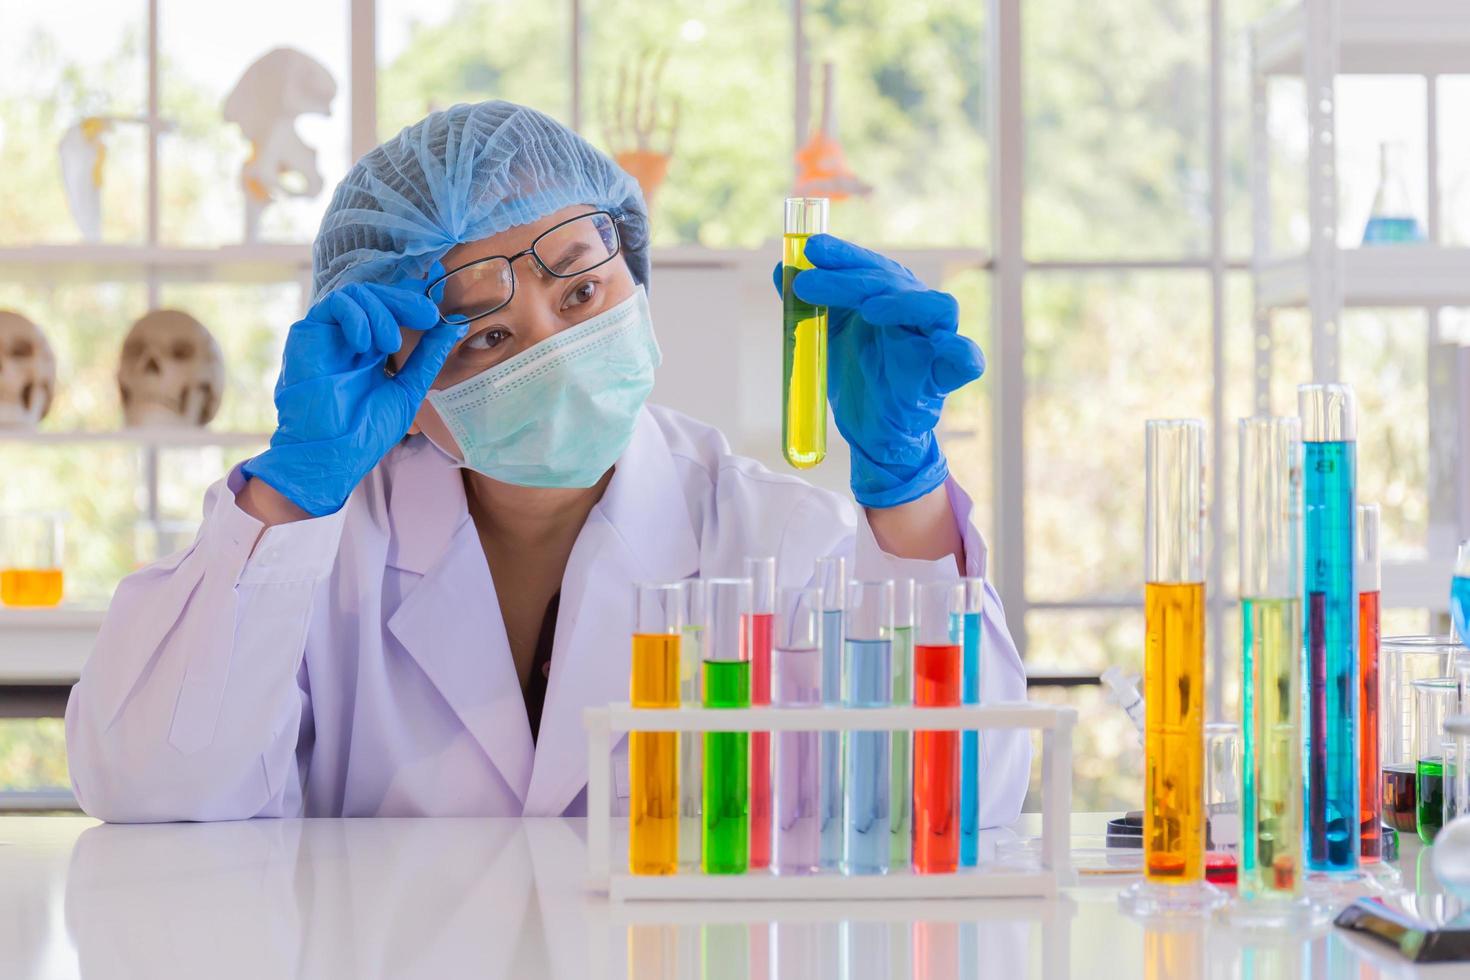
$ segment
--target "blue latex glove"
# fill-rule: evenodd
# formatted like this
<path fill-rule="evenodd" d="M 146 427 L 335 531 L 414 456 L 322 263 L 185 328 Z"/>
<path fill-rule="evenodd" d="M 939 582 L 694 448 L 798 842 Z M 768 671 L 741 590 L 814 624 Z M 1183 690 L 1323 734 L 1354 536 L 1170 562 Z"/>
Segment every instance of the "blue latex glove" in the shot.
<path fill-rule="evenodd" d="M 800 272 L 792 282 L 798 299 L 829 308 L 828 394 L 837 427 L 851 448 L 851 487 L 858 503 L 875 509 L 897 506 L 924 496 L 947 480 L 949 470 L 934 435 L 946 395 L 983 375 L 984 355 L 974 342 L 958 334 L 958 304 L 952 295 L 927 288 L 910 270 L 881 255 L 824 233 L 809 238 L 804 253 L 815 268 Z M 775 287 L 782 289 L 782 265 L 774 270 Z"/>
<path fill-rule="evenodd" d="M 466 324 L 441 323 L 438 308 L 425 294 L 425 284 L 444 273 L 437 262 L 425 281 L 407 280 L 390 287 L 374 283 L 352 283 L 326 294 L 288 332 L 275 397 L 279 423 L 266 451 L 243 465 L 245 475 L 260 479 L 315 517 L 338 511 L 365 474 L 405 436 L 428 389 L 454 344 L 464 335 Z M 388 356 L 402 347 L 401 327 L 425 332 L 400 371 L 391 377 L 383 371 Z"/>

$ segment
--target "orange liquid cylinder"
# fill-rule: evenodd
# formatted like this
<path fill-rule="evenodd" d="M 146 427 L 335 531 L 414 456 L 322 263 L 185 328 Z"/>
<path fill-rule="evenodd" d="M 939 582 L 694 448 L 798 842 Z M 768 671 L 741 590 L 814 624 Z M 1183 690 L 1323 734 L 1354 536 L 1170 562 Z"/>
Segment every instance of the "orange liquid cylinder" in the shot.
<path fill-rule="evenodd" d="M 1146 726 L 1145 743 L 1146 771 L 1144 840 L 1147 879 L 1164 883 L 1191 883 L 1203 880 L 1204 864 L 1203 771 L 1205 588 L 1203 583 L 1164 584 L 1148 583 L 1145 587 L 1146 648 L 1145 681 Z"/>
<path fill-rule="evenodd" d="M 61 569 L 12 568 L 0 571 L 0 604 L 16 607 L 48 607 L 58 605 L 62 599 L 63 589 L 63 573 Z"/>
<path fill-rule="evenodd" d="M 629 734 L 629 772 L 631 787 L 629 854 L 630 873 L 646 875 L 675 874 L 678 862 L 678 732 L 636 732 Z M 634 708 L 675 708 L 679 706 L 680 638 L 678 634 L 634 634 L 632 642 L 632 665 L 631 703 Z"/>

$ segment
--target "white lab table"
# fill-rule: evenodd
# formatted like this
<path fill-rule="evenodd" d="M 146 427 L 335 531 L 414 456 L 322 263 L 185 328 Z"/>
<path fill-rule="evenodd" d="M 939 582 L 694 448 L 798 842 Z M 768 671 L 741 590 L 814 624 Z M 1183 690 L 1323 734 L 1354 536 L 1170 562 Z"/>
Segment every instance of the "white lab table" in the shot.
<path fill-rule="evenodd" d="M 640 978 L 946 979 L 966 974 L 1012 980 L 1032 976 L 1131 977 L 1470 976 L 1465 965 L 1412 970 L 1387 949 L 1327 927 L 1313 933 L 1250 935 L 1213 920 L 1148 925 L 1121 914 L 1115 900 L 1119 879 L 1068 888 L 1059 898 L 952 902 L 612 903 L 585 890 L 585 822 L 579 819 L 295 820 L 110 827 L 82 817 L 8 817 L 0 826 L 0 978 L 373 978 L 377 977 Z M 1402 866 L 1408 886 L 1433 887 L 1418 847 L 1405 840 Z M 1101 816 L 1082 814 L 1072 819 L 1075 830 L 1098 830 Z"/>

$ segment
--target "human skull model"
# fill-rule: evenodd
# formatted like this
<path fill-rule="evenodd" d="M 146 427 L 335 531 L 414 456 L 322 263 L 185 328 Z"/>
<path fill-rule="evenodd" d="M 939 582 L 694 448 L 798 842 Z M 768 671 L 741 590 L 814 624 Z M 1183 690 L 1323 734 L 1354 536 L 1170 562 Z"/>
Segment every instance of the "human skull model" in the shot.
<path fill-rule="evenodd" d="M 47 414 L 53 398 L 56 378 L 56 367 L 53 353 L 45 337 L 34 323 L 14 311 L 0 310 L 0 428 L 32 428 Z"/>
<path fill-rule="evenodd" d="M 128 427 L 190 426 L 203 427 L 213 418 L 218 409 L 225 377 L 221 351 L 211 334 L 194 317 L 176 310 L 155 310 L 134 323 L 123 343 L 118 378 L 125 423 Z"/>

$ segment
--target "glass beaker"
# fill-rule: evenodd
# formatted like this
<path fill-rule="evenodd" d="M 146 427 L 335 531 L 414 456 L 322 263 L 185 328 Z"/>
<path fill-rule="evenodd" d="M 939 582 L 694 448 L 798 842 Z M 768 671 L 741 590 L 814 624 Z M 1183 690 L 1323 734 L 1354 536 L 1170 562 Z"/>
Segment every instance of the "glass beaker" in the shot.
<path fill-rule="evenodd" d="M 1415 755 L 1416 759 L 1416 829 L 1422 842 L 1431 844 L 1443 823 L 1444 805 L 1444 769 L 1446 753 L 1445 719 L 1457 713 L 1458 691 L 1456 679 L 1452 677 L 1436 677 L 1413 682 L 1416 717 Z"/>
<path fill-rule="evenodd" d="M 1381 642 L 1379 668 L 1380 726 L 1380 762 L 1383 796 L 1383 820 L 1398 831 L 1415 832 L 1417 825 L 1415 785 L 1417 760 L 1415 755 L 1416 711 L 1413 682 L 1424 679 L 1449 676 L 1453 671 L 1454 658 L 1461 648 L 1452 638 L 1429 636 L 1386 637 Z"/>
<path fill-rule="evenodd" d="M 1207 827 L 1206 879 L 1217 884 L 1234 884 L 1237 879 L 1238 857 L 1241 827 L 1240 789 L 1242 784 L 1240 727 L 1234 723 L 1212 722 L 1205 725 L 1205 803 Z"/>
<path fill-rule="evenodd" d="M 1443 779 L 1443 823 L 1447 825 L 1457 818 L 1470 816 L 1470 770 L 1465 764 L 1470 746 L 1470 714 L 1465 713 L 1467 705 L 1459 702 L 1456 712 L 1445 719 L 1441 740 L 1445 751 Z"/>
<path fill-rule="evenodd" d="M 63 591 L 63 515 L 50 512 L 17 512 L 0 515 L 0 604 L 19 607 L 50 607 L 60 603 Z"/>

